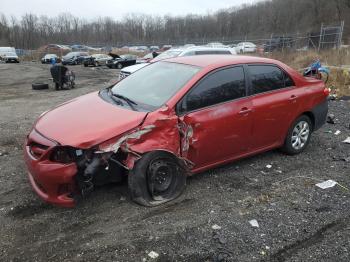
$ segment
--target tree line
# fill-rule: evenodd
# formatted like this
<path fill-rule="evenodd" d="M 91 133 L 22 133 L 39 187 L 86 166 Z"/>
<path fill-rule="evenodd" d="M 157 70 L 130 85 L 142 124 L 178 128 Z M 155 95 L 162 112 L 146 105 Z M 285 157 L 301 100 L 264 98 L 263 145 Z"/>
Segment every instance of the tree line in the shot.
<path fill-rule="evenodd" d="M 147 45 L 156 44 L 177 44 L 209 42 L 214 40 L 218 41 L 266 38 L 272 34 L 277 35 L 285 35 L 304 34 L 308 32 L 319 32 L 321 23 L 330 24 L 339 24 L 343 19 L 345 23 L 344 39 L 349 42 L 350 32 L 350 0 L 268 0 L 238 7 L 228 7 L 215 12 L 202 15 L 190 14 L 179 16 L 154 16 L 142 14 L 129 14 L 118 20 L 108 17 L 103 17 L 93 20 L 88 20 L 76 17 L 68 13 L 62 14 L 52 18 L 47 16 L 38 16 L 34 14 L 25 14 L 19 18 L 12 16 L 8 17 L 4 14 L 0 14 L 0 46 L 12 46 L 25 49 L 35 49 L 43 45 L 51 43 L 64 44 L 83 44 L 95 46 L 120 46 L 128 44 L 143 44 Z"/>

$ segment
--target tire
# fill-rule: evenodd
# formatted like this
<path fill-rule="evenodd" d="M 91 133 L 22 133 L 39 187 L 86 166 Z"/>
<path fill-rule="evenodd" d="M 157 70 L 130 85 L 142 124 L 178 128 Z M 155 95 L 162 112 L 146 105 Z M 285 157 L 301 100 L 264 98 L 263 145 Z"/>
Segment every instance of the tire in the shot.
<path fill-rule="evenodd" d="M 32 85 L 32 89 L 35 90 L 41 90 L 48 89 L 49 87 L 49 85 L 44 83 L 33 83 Z"/>
<path fill-rule="evenodd" d="M 124 66 L 120 63 L 117 63 L 116 68 L 118 69 L 122 69 L 123 67 Z"/>
<path fill-rule="evenodd" d="M 84 67 L 89 67 L 87 66 L 89 65 L 84 63 Z"/>
<path fill-rule="evenodd" d="M 154 151 L 144 154 L 141 159 L 136 162 L 134 167 L 130 172 L 128 178 L 128 185 L 130 194 L 133 201 L 141 205 L 150 207 L 159 205 L 175 199 L 181 195 L 186 185 L 186 169 L 182 166 L 180 162 L 176 157 L 169 153 L 161 151 Z"/>
<path fill-rule="evenodd" d="M 96 61 L 94 64 L 95 67 L 98 67 L 99 65 L 98 61 L 97 63 Z"/>
<path fill-rule="evenodd" d="M 295 120 L 289 129 L 283 146 L 282 151 L 289 155 L 295 155 L 300 153 L 305 150 L 305 149 L 308 145 L 309 144 L 313 128 L 312 123 L 309 117 L 305 115 L 302 115 Z"/>

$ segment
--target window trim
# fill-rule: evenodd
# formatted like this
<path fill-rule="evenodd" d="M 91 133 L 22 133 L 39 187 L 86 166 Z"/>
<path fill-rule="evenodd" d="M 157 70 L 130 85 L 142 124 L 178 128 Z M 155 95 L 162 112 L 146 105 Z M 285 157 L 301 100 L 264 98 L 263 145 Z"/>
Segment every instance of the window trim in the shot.
<path fill-rule="evenodd" d="M 235 65 L 231 65 L 218 68 L 215 69 L 206 74 L 195 83 L 192 86 L 179 100 L 176 104 L 175 107 L 175 111 L 177 116 L 182 116 L 191 113 L 207 109 L 213 107 L 239 100 L 246 99 L 249 97 L 249 86 L 247 74 L 245 66 L 245 64 L 237 64 Z M 226 69 L 235 68 L 240 66 L 243 70 L 245 81 L 245 96 L 240 98 L 237 98 L 229 100 L 215 104 L 188 111 L 182 112 L 180 114 L 179 110 L 180 106 L 184 103 L 184 101 L 189 94 L 201 83 L 208 77 L 215 73 L 219 71 L 225 70 Z"/>
<path fill-rule="evenodd" d="M 263 94 L 267 94 L 280 91 L 280 90 L 284 90 L 296 88 L 295 82 L 293 78 L 291 77 L 289 73 L 288 73 L 282 68 L 279 65 L 270 63 L 250 63 L 243 65 L 246 67 L 247 75 L 249 79 L 248 87 L 249 91 L 248 90 L 249 94 L 248 97 L 253 97 L 258 96 Z M 292 86 L 280 88 L 268 91 L 255 94 L 253 92 L 251 77 L 252 74 L 251 73 L 249 69 L 249 66 L 272 66 L 276 67 L 286 74 L 293 82 L 293 84 Z M 284 81 L 285 83 L 285 78 Z"/>

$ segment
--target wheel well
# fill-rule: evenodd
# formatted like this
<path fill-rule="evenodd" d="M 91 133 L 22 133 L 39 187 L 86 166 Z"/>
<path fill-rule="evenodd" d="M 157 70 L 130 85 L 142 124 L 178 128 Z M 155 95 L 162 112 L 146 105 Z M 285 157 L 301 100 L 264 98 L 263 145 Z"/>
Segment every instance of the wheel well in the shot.
<path fill-rule="evenodd" d="M 311 121 L 312 125 L 312 129 L 314 129 L 315 125 L 315 117 L 313 113 L 309 111 L 307 112 L 305 112 L 301 115 L 305 115 L 309 117 Z"/>

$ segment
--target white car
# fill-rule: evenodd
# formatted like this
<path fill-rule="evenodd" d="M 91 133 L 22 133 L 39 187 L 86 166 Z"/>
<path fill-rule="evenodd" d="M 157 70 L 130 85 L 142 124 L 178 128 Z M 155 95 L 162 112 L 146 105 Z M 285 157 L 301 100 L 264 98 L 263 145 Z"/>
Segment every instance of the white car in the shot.
<path fill-rule="evenodd" d="M 54 59 L 55 59 L 56 62 L 60 62 L 60 61 L 59 57 L 55 54 L 47 54 L 41 59 L 41 63 L 44 64 L 50 64 L 53 58 Z"/>
<path fill-rule="evenodd" d="M 0 60 L 2 60 L 6 63 L 19 63 L 19 58 L 15 52 L 4 52 L 6 53 L 1 53 L 0 56 Z"/>
<path fill-rule="evenodd" d="M 155 58 L 150 61 L 152 63 L 166 59 L 181 56 L 205 55 L 236 55 L 236 53 L 235 49 L 222 47 L 216 48 L 212 47 L 200 46 L 197 46 L 188 48 L 180 49 L 182 48 L 174 49 L 170 49 L 162 53 Z M 128 76 L 138 70 L 148 65 L 150 63 L 142 63 L 127 67 L 126 67 L 121 70 L 119 74 L 119 80 L 120 80 Z"/>
<path fill-rule="evenodd" d="M 243 42 L 239 43 L 236 47 L 236 52 L 241 54 L 246 53 L 255 53 L 257 51 L 257 47 L 254 43 L 248 42 Z"/>

